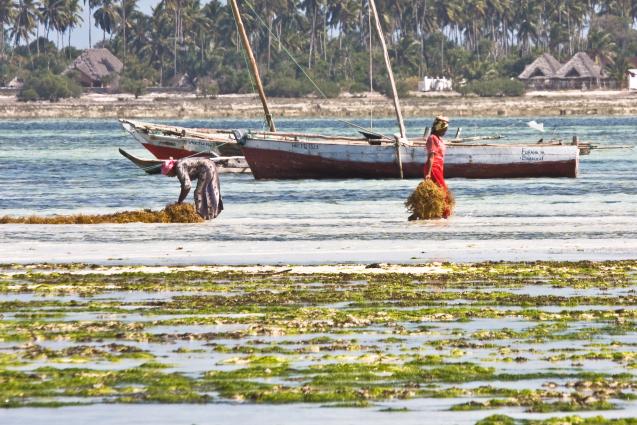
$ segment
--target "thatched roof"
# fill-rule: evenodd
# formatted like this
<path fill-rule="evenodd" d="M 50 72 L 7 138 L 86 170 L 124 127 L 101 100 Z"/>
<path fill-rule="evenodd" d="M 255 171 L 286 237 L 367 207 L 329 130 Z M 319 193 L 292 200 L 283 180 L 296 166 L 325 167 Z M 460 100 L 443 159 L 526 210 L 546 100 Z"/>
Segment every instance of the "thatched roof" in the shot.
<path fill-rule="evenodd" d="M 106 48 L 85 49 L 81 55 L 77 57 L 68 69 L 76 69 L 94 82 L 100 82 L 106 77 L 110 75 L 119 73 L 123 67 L 123 63 Z"/>
<path fill-rule="evenodd" d="M 584 52 L 578 52 L 565 64 L 557 71 L 555 77 L 560 78 L 587 78 L 602 79 L 607 78 L 607 75 L 601 66 L 597 64 Z"/>
<path fill-rule="evenodd" d="M 520 79 L 543 78 L 552 78 L 561 67 L 561 63 L 554 58 L 550 53 L 544 53 L 525 68 L 523 72 L 517 77 Z"/>

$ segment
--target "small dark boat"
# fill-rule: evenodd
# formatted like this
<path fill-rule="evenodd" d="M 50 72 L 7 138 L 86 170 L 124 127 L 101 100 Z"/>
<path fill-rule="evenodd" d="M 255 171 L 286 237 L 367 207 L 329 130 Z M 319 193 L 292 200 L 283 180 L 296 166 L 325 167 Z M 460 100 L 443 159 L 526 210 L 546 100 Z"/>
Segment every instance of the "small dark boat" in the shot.
<path fill-rule="evenodd" d="M 219 173 L 250 173 L 250 170 L 244 158 L 242 157 L 215 157 L 217 158 L 209 158 L 216 163 Z M 143 159 L 135 156 L 127 152 L 123 149 L 119 148 L 120 154 L 131 161 L 134 164 L 148 174 L 161 174 L 161 166 L 163 161 L 155 159 Z"/>
<path fill-rule="evenodd" d="M 120 148 L 119 149 L 119 153 L 128 159 L 134 164 L 144 171 L 148 174 L 161 174 L 161 169 L 162 161 L 158 160 L 152 160 L 142 159 L 135 156 L 131 154 Z"/>

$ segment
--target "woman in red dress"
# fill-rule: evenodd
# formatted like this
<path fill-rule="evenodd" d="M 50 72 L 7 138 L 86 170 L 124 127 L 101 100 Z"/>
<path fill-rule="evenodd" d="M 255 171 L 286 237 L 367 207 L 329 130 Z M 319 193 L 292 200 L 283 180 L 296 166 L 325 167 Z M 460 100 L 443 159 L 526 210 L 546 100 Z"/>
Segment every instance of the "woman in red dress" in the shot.
<path fill-rule="evenodd" d="M 451 212 L 448 188 L 444 179 L 444 159 L 446 147 L 442 138 L 447 132 L 449 120 L 444 116 L 437 116 L 432 125 L 432 131 L 426 142 L 427 156 L 427 161 L 424 168 L 424 180 L 431 179 L 437 185 L 442 188 L 447 196 L 447 205 L 443 214 L 443 218 L 447 218 Z"/>

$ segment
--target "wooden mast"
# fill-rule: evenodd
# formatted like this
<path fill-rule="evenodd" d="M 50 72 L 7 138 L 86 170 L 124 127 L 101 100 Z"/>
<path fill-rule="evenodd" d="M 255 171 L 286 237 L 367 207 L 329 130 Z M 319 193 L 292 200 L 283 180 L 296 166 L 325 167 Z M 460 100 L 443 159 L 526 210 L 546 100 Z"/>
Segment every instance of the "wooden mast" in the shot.
<path fill-rule="evenodd" d="M 390 82 L 392 88 L 394 105 L 400 132 L 400 139 L 396 140 L 396 155 L 399 171 L 400 179 L 404 178 L 402 163 L 401 152 L 400 148 L 403 142 L 407 140 L 406 133 L 398 97 L 394 78 L 390 60 L 385 41 L 382 29 L 374 0 L 368 0 L 370 8 L 374 16 L 375 23 L 377 33 L 380 40 L 384 55 L 385 62 Z"/>
<path fill-rule="evenodd" d="M 259 96 L 262 103 L 267 123 L 271 132 L 275 132 L 276 130 L 274 122 L 271 115 L 258 69 L 256 61 L 248 38 L 244 27 L 236 0 L 230 0 L 229 2 L 231 5 L 233 13 L 242 41 L 243 47 L 247 53 L 251 71 L 256 83 Z"/>
<path fill-rule="evenodd" d="M 385 62 L 391 85 L 393 94 L 394 105 L 399 126 L 401 139 L 406 139 L 406 133 L 398 97 L 395 82 L 384 36 L 374 0 L 368 0 L 371 9 L 375 19 L 376 29 L 383 50 Z"/>

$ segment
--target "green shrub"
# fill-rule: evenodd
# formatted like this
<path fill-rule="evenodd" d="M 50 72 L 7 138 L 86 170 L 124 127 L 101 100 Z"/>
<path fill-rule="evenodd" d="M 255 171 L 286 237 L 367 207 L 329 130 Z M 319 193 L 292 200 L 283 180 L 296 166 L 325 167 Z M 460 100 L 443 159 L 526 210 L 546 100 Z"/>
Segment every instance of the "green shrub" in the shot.
<path fill-rule="evenodd" d="M 317 86 L 320 88 L 324 95 L 328 98 L 334 98 L 339 96 L 341 91 L 338 83 L 328 80 L 325 80 L 317 82 Z M 319 94 L 321 93 L 316 93 Z"/>
<path fill-rule="evenodd" d="M 418 89 L 418 84 L 420 80 L 420 78 L 416 76 L 411 76 L 413 77 L 409 77 L 402 79 L 401 78 L 398 82 L 399 85 L 404 84 L 409 91 L 417 91 Z"/>
<path fill-rule="evenodd" d="M 220 92 L 221 94 L 238 93 L 253 93 L 252 85 L 249 74 L 246 70 L 237 71 L 236 69 L 229 67 L 222 67 L 214 76 L 218 83 Z"/>
<path fill-rule="evenodd" d="M 220 90 L 219 85 L 217 81 L 206 78 L 202 78 L 201 81 L 197 81 L 197 89 L 200 95 L 205 98 L 210 96 L 211 97 L 215 97 L 219 94 Z"/>
<path fill-rule="evenodd" d="M 473 81 L 460 88 L 459 92 L 464 95 L 473 93 L 481 97 L 522 96 L 525 92 L 525 88 L 523 83 L 519 81 L 502 78 L 496 79 Z"/>
<path fill-rule="evenodd" d="M 302 97 L 313 91 L 313 87 L 303 83 L 301 81 L 288 77 L 275 77 L 268 82 L 265 89 L 268 95 L 274 97 L 286 97 L 293 98 Z"/>
<path fill-rule="evenodd" d="M 47 100 L 54 102 L 64 98 L 79 97 L 82 92 L 82 87 L 76 82 L 66 76 L 60 75 L 55 75 L 49 71 L 44 71 L 31 74 L 26 80 L 17 97 L 19 101 Z"/>
<path fill-rule="evenodd" d="M 353 94 L 365 93 L 370 91 L 369 85 L 355 81 L 353 82 L 352 82 L 349 88 L 349 92 Z"/>
<path fill-rule="evenodd" d="M 146 84 L 142 81 L 124 77 L 121 80 L 119 86 L 120 91 L 124 93 L 131 93 L 137 98 L 145 93 L 146 88 Z"/>
<path fill-rule="evenodd" d="M 23 88 L 19 93 L 17 98 L 21 101 L 26 102 L 31 101 L 35 101 L 39 100 L 38 93 L 32 88 L 25 89 Z"/>
<path fill-rule="evenodd" d="M 401 79 L 396 81 L 396 88 L 397 94 L 399 98 L 404 98 L 409 96 L 409 82 Z M 390 82 L 388 78 L 383 80 L 385 81 L 376 89 L 381 93 L 387 97 L 392 98 L 393 94 Z"/>

